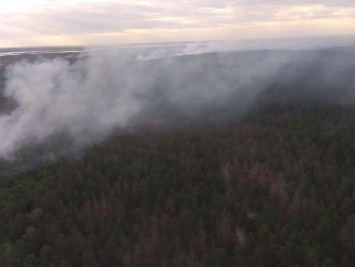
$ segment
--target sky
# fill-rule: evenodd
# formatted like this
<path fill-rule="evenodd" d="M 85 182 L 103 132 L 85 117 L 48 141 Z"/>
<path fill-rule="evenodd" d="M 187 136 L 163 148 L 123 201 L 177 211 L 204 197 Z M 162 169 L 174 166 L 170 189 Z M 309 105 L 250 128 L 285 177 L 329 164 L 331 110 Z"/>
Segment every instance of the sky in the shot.
<path fill-rule="evenodd" d="M 311 1 L 301 0 L 193 0 L 60 0 L 0 0 L 0 47 L 58 46 L 114 44 L 131 43 L 192 41 L 215 40 L 228 40 L 308 36 L 339 35 L 350 35 L 355 34 L 355 0 L 315 0 Z"/>

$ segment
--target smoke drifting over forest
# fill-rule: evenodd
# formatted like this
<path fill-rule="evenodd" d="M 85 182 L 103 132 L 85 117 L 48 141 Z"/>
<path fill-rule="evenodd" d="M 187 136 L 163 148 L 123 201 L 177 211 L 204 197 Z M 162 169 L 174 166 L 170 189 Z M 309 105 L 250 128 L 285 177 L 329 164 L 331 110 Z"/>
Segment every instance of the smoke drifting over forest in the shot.
<path fill-rule="evenodd" d="M 173 113 L 193 121 L 232 110 L 236 116 L 244 113 L 261 100 L 268 97 L 267 92 L 277 89 L 289 91 L 288 95 L 299 94 L 306 98 L 328 98 L 332 101 L 351 103 L 355 93 L 355 51 L 350 49 L 306 50 L 286 50 L 226 51 L 220 52 L 205 47 L 189 46 L 178 52 L 168 48 L 152 49 L 142 55 L 142 49 L 127 49 L 89 52 L 73 64 L 62 58 L 50 59 L 40 59 L 34 62 L 22 61 L 8 67 L 5 73 L 5 96 L 16 101 L 14 109 L 0 116 L 0 158 L 11 158 L 17 150 L 26 145 L 39 144 L 55 134 L 64 134 L 72 138 L 75 145 L 81 147 L 94 142 L 102 141 L 116 129 L 129 127 L 136 122 L 154 117 L 167 118 L 168 114 Z M 277 101 L 285 101 L 285 95 L 273 95 Z"/>

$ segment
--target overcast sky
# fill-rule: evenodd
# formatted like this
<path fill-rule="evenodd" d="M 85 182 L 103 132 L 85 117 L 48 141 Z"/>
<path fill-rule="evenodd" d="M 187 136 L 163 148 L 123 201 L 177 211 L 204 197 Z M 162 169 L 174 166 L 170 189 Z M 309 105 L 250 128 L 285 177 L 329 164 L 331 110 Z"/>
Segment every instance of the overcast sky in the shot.
<path fill-rule="evenodd" d="M 257 38 L 326 35 L 340 35 L 355 34 L 355 0 L 349 0 L 315 0 L 311 1 L 301 0 L 237 0 L 233 1 L 223 0 L 116 0 L 0 0 L 0 47 L 67 45 L 82 45 L 148 42 L 162 42 Z"/>

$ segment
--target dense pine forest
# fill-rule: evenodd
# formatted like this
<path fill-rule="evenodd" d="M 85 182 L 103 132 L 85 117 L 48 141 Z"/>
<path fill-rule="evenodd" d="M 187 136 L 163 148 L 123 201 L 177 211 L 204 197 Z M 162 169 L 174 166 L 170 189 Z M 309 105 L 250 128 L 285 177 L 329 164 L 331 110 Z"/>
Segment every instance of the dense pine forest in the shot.
<path fill-rule="evenodd" d="M 81 155 L 57 157 L 31 168 L 23 167 L 16 171 L 5 172 L 0 180 L 0 266 L 58 266 L 62 267 L 119 266 L 262 266 L 266 267 L 283 266 L 353 266 L 355 257 L 355 107 L 348 101 L 334 97 L 343 93 L 332 90 L 339 85 L 323 89 L 310 91 L 313 84 L 303 85 L 300 79 L 291 84 L 275 83 L 257 97 L 249 108 L 240 113 L 231 98 L 227 105 L 221 105 L 192 118 L 170 112 L 143 119 L 138 117 L 135 125 L 116 132 L 105 142 L 91 145 Z"/>

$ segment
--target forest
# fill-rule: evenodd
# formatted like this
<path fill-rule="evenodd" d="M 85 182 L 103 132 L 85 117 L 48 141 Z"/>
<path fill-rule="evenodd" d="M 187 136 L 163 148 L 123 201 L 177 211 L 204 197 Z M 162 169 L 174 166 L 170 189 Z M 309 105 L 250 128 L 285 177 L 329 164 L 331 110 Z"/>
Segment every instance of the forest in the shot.
<path fill-rule="evenodd" d="M 271 83 L 242 113 L 232 98 L 208 110 L 199 110 L 199 115 L 193 117 L 170 110 L 158 113 L 152 112 L 148 118 L 136 117 L 134 125 L 114 132 L 106 141 L 92 144 L 79 155 L 54 157 L 32 167 L 21 167 L 19 163 L 11 163 L 10 171 L 4 172 L 7 163 L 1 162 L 0 195 L 0 266 L 18 267 L 27 266 L 58 267 L 165 266 L 234 266 L 257 267 L 296 266 L 347 267 L 355 264 L 355 107 L 348 98 L 349 87 L 340 88 L 348 82 L 344 75 L 341 82 L 315 84 L 310 80 L 306 83 L 304 77 L 309 77 L 317 71 L 313 65 L 298 72 L 303 74 L 285 82 L 289 68 L 279 73 L 278 80 Z M 165 103 L 157 101 L 153 110 L 164 109 Z M 32 148 L 31 153 L 44 150 Z M 1 105 L 8 105 L 5 99 Z"/>

